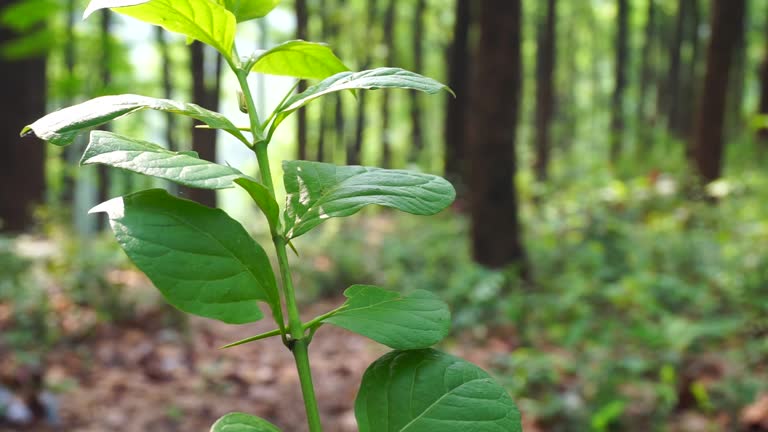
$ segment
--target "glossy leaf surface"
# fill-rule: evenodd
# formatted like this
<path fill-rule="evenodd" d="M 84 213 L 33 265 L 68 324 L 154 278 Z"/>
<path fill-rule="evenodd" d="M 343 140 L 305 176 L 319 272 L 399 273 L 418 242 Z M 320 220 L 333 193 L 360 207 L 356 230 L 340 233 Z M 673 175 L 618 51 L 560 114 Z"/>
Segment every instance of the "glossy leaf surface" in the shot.
<path fill-rule="evenodd" d="M 288 238 L 294 238 L 300 236 L 329 218 L 350 216 L 369 204 L 376 204 L 418 215 L 432 215 L 444 209 L 452 203 L 455 197 L 455 191 L 451 184 L 444 179 L 433 175 L 401 170 L 388 170 L 377 168 L 357 166 L 338 166 L 331 164 L 306 161 L 287 161 L 283 164 L 286 193 L 285 231 Z"/>
<path fill-rule="evenodd" d="M 343 293 L 348 299 L 345 303 L 345 308 L 324 321 L 370 338 L 391 348 L 405 350 L 410 349 L 427 348 L 439 342 L 448 335 L 450 328 L 450 312 L 447 305 L 431 292 L 419 290 L 405 296 L 397 292 L 366 285 L 354 285 Z"/>
<path fill-rule="evenodd" d="M 225 117 L 221 114 L 190 103 L 184 103 L 166 99 L 160 99 L 130 94 L 117 95 L 100 97 L 50 113 L 24 128 L 22 135 L 32 131 L 40 138 L 60 146 L 71 144 L 77 135 L 87 129 L 98 126 L 123 116 L 147 109 L 162 111 L 187 116 L 200 121 L 215 129 L 222 129 L 241 139 L 245 140 L 241 132 Z"/>
<path fill-rule="evenodd" d="M 355 404 L 355 412 L 360 432 L 522 432 L 519 412 L 504 388 L 490 378 L 488 374 L 477 366 L 459 358 L 431 349 L 424 350 L 392 351 L 374 362 L 365 372 Z"/>
<path fill-rule="evenodd" d="M 273 10 L 282 0 L 224 0 L 225 7 L 235 15 L 237 22 L 241 22 L 263 17 Z"/>
<path fill-rule="evenodd" d="M 310 42 L 299 40 L 286 42 L 271 49 L 257 54 L 252 71 L 266 74 L 288 76 L 305 79 L 324 79 L 335 74 L 349 70 L 326 44 Z"/>
<path fill-rule="evenodd" d="M 172 305 L 186 312 L 235 324 L 249 323 L 261 319 L 263 315 L 257 305 L 257 301 L 265 302 L 273 308 L 279 305 L 275 278 L 265 251 L 252 239 L 241 225 L 220 209 L 214 209 L 169 195 L 164 189 L 152 189 L 113 199 L 97 206 L 91 212 L 106 212 L 117 241 L 140 270 L 144 272 Z"/>
<path fill-rule="evenodd" d="M 186 186 L 205 189 L 221 189 L 233 187 L 233 180 L 245 176 L 239 171 L 230 167 L 203 160 L 188 152 L 173 152 L 155 144 L 104 131 L 93 131 L 90 136 L 90 141 L 81 160 L 81 165 L 94 164 L 101 164 L 123 169 L 138 173 L 168 180 Z"/>
<path fill-rule="evenodd" d="M 85 18 L 97 10 L 108 8 L 147 23 L 159 26 L 169 31 L 182 34 L 194 40 L 198 40 L 215 48 L 226 57 L 231 57 L 237 22 L 234 14 L 215 1 L 207 0 L 151 0 L 142 2 L 130 0 L 91 0 L 84 14 Z"/>
<path fill-rule="evenodd" d="M 211 428 L 209 432 L 282 432 L 275 425 L 261 418 L 243 413 L 234 412 L 226 415 L 217 420 Z"/>
<path fill-rule="evenodd" d="M 278 125 L 282 120 L 293 112 L 315 99 L 327 94 L 347 90 L 366 90 L 389 89 L 397 88 L 421 91 L 430 94 L 434 94 L 444 90 L 452 92 L 447 86 L 433 79 L 399 68 L 384 67 L 360 72 L 342 72 L 330 77 L 300 93 L 289 98 L 278 107 L 274 127 Z"/>

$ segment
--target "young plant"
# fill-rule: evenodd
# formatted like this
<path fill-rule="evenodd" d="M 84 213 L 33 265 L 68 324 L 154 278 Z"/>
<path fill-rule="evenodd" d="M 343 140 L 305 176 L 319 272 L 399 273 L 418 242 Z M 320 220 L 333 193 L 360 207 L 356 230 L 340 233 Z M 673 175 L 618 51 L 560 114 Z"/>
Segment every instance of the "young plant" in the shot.
<path fill-rule="evenodd" d="M 307 351 L 317 328 L 330 323 L 368 337 L 393 349 L 366 370 L 354 406 L 360 432 L 408 432 L 521 431 L 519 412 L 505 390 L 476 365 L 430 348 L 449 333 L 450 315 L 447 306 L 432 293 L 420 290 L 407 295 L 373 286 L 355 285 L 345 290 L 346 303 L 305 323 L 301 320 L 292 281 L 287 250 L 293 240 L 330 218 L 350 216 L 372 203 L 419 215 L 432 215 L 446 208 L 455 198 L 454 188 L 441 177 L 414 172 L 303 161 L 283 162 L 283 180 L 288 197 L 282 210 L 276 201 L 268 153 L 275 130 L 292 113 L 316 99 L 334 92 L 399 88 L 434 93 L 450 89 L 435 80 L 396 67 L 352 72 L 324 44 L 295 40 L 241 58 L 234 43 L 237 23 L 267 15 L 281 0 L 91 0 L 84 15 L 107 8 L 215 47 L 238 79 L 242 106 L 251 123 L 242 129 L 221 114 L 190 103 L 133 95 L 104 96 L 49 114 L 23 129 L 58 146 L 69 145 L 80 132 L 146 108 L 187 116 L 230 134 L 254 152 L 260 171 L 260 181 L 228 166 L 201 159 L 193 152 L 173 152 L 153 143 L 104 131 L 93 131 L 80 164 L 102 164 L 175 182 L 188 187 L 210 189 L 240 187 L 248 193 L 266 217 L 279 265 L 280 286 L 263 248 L 233 219 L 224 212 L 176 197 L 161 189 L 145 190 L 109 200 L 90 210 L 107 214 L 118 243 L 172 305 L 186 312 L 232 324 L 250 323 L 264 318 L 257 302 L 268 305 L 277 326 L 275 330 L 233 343 L 227 347 L 279 336 L 295 358 L 310 431 L 322 431 Z M 253 72 L 320 81 L 297 95 L 291 91 L 265 120 L 257 112 L 247 78 Z M 264 420 L 244 413 L 231 413 L 215 422 L 212 432 L 274 432 L 280 429 Z"/>

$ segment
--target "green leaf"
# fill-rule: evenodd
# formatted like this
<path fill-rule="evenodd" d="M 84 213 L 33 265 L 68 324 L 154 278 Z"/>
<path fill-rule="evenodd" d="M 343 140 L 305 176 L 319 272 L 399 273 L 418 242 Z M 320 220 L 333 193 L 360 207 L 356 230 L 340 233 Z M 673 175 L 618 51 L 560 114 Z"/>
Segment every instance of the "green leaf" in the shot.
<path fill-rule="evenodd" d="M 96 206 L 90 213 L 106 212 L 117 241 L 140 270 L 144 272 L 172 305 L 186 312 L 236 325 L 260 320 L 263 316 L 257 305 L 257 301 L 266 302 L 273 310 L 280 305 L 274 276 L 267 254 L 248 234 L 242 226 L 220 209 L 214 209 L 169 195 L 164 189 L 154 189 L 119 197 Z"/>
<path fill-rule="evenodd" d="M 238 22 L 241 22 L 263 17 L 273 10 L 282 0 L 225 0 L 225 7 L 235 15 Z"/>
<path fill-rule="evenodd" d="M 211 428 L 209 432 L 281 432 L 279 428 L 267 421 L 258 417 L 243 413 L 233 412 L 226 415 L 217 420 Z"/>
<path fill-rule="evenodd" d="M 279 221 L 279 206 L 266 187 L 259 183 L 246 177 L 237 179 L 233 181 L 247 191 L 254 201 L 264 213 L 270 225 L 273 229 L 276 229 Z"/>
<path fill-rule="evenodd" d="M 324 79 L 335 74 L 349 70 L 326 44 L 296 40 L 283 43 L 269 50 L 260 52 L 255 55 L 252 71 L 266 74 L 288 76 L 305 79 Z"/>
<path fill-rule="evenodd" d="M 348 90 L 372 90 L 394 88 L 416 90 L 431 94 L 437 93 L 443 90 L 453 93 L 447 86 L 433 79 L 403 69 L 386 67 L 358 72 L 342 72 L 332 76 L 298 94 L 294 95 L 283 102 L 276 110 L 276 117 L 272 129 L 276 127 L 290 114 L 313 100 L 330 93 Z"/>
<path fill-rule="evenodd" d="M 204 160 L 189 152 L 173 152 L 155 144 L 103 131 L 93 131 L 90 136 L 90 141 L 81 160 L 81 165 L 94 164 L 102 164 L 172 181 L 189 187 L 205 189 L 221 189 L 233 187 L 233 181 L 245 175 L 236 169 Z"/>
<path fill-rule="evenodd" d="M 97 10 L 108 8 L 120 13 L 150 24 L 160 26 L 169 31 L 179 33 L 214 47 L 225 57 L 230 58 L 234 41 L 237 22 L 234 14 L 216 2 L 209 0 L 150 0 L 146 1 L 126 0 L 91 0 L 84 14 L 84 19 Z"/>
<path fill-rule="evenodd" d="M 482 369 L 462 359 L 431 349 L 424 350 L 398 351 L 390 352 L 373 363 L 365 372 L 355 403 L 355 412 L 360 432 L 522 432 L 519 412 L 507 392 Z"/>
<path fill-rule="evenodd" d="M 446 208 L 455 199 L 455 190 L 449 182 L 437 176 L 402 170 L 388 170 L 377 168 L 357 166 L 338 166 L 331 164 L 306 161 L 285 161 L 283 164 L 286 193 L 285 231 L 288 239 L 300 236 L 329 218 L 350 216 L 368 204 L 376 204 L 418 215 L 432 215 Z"/>
<path fill-rule="evenodd" d="M 394 291 L 385 290 L 374 286 L 353 285 L 343 293 L 348 299 L 341 310 L 323 321 L 330 323 L 370 338 L 391 348 L 404 350 L 426 348 L 439 342 L 448 335 L 450 328 L 450 312 L 447 305 L 431 292 L 418 290 L 407 296 Z"/>
<path fill-rule="evenodd" d="M 237 127 L 232 124 L 226 117 L 219 113 L 211 111 L 194 104 L 129 94 L 100 97 L 50 113 L 23 129 L 22 136 L 32 131 L 40 138 L 56 145 L 63 146 L 71 144 L 77 135 L 86 129 L 98 126 L 120 117 L 146 109 L 150 109 L 188 116 L 204 123 L 212 128 L 225 130 L 242 141 L 247 141 Z"/>

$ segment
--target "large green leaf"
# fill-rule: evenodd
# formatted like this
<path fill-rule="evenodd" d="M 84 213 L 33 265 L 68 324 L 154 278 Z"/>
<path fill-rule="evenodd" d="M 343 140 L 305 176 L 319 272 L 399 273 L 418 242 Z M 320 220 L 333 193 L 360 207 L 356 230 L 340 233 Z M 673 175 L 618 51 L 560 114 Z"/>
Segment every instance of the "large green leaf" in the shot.
<path fill-rule="evenodd" d="M 153 189 L 140 192 L 113 199 L 97 206 L 91 212 L 107 212 L 116 239 L 137 267 L 145 273 L 171 304 L 186 312 L 235 324 L 257 321 L 263 316 L 257 305 L 257 301 L 264 301 L 274 310 L 279 304 L 275 278 L 268 258 L 263 249 L 252 239 L 241 225 L 220 209 L 214 209 L 172 196 L 162 189 Z"/>
<path fill-rule="evenodd" d="M 241 132 L 224 115 L 206 109 L 194 104 L 130 94 L 124 94 L 100 97 L 50 113 L 24 128 L 21 135 L 33 132 L 42 139 L 60 146 L 71 144 L 77 135 L 86 129 L 100 125 L 120 117 L 146 109 L 158 110 L 187 116 L 203 122 L 212 128 L 225 130 L 240 139 L 246 141 Z"/>
<path fill-rule="evenodd" d="M 313 100 L 330 93 L 348 90 L 371 90 L 396 88 L 422 91 L 430 94 L 434 94 L 444 90 L 452 92 L 447 86 L 433 79 L 399 68 L 384 67 L 360 72 L 342 72 L 325 79 L 301 93 L 293 95 L 281 104 L 276 110 L 276 117 L 272 128 L 274 129 L 285 117 Z"/>
<path fill-rule="evenodd" d="M 505 389 L 489 377 L 487 373 L 478 367 L 462 359 L 431 349 L 424 350 L 396 351 L 386 354 L 371 365 L 365 372 L 355 404 L 355 412 L 360 432 L 522 432 L 519 412 Z"/>
<path fill-rule="evenodd" d="M 217 420 L 211 428 L 209 432 L 281 432 L 279 428 L 267 421 L 258 417 L 243 413 L 233 412 L 226 415 Z"/>
<path fill-rule="evenodd" d="M 237 22 L 234 14 L 215 1 L 207 0 L 150 0 L 146 1 L 126 0 L 91 0 L 84 14 L 85 19 L 96 10 L 108 8 L 120 13 L 154 25 L 160 26 L 169 31 L 179 33 L 212 46 L 228 58 L 231 57 Z"/>
<path fill-rule="evenodd" d="M 246 177 L 242 177 L 233 181 L 247 191 L 253 200 L 263 212 L 268 222 L 273 229 L 276 229 L 279 221 L 279 206 L 269 191 L 264 185 Z"/>
<path fill-rule="evenodd" d="M 439 342 L 448 335 L 450 328 L 450 312 L 447 305 L 436 296 L 428 291 L 418 290 L 407 296 L 394 291 L 385 290 L 374 286 L 354 285 L 343 293 L 348 299 L 344 308 L 324 321 L 365 336 L 394 349 L 416 349 L 429 347 Z"/>
<path fill-rule="evenodd" d="M 402 170 L 388 170 L 377 168 L 357 166 L 338 166 L 331 164 L 306 161 L 285 161 L 283 165 L 284 173 L 284 182 L 287 194 L 286 201 L 285 223 L 286 237 L 293 238 L 300 236 L 329 218 L 349 216 L 357 212 L 366 205 L 375 204 L 394 208 L 417 215 L 429 215 L 437 213 L 451 204 L 455 197 L 455 190 L 448 181 L 437 176 Z"/>
<path fill-rule="evenodd" d="M 296 40 L 286 42 L 266 51 L 256 53 L 252 71 L 266 74 L 288 76 L 306 79 L 324 79 L 335 74 L 349 70 L 326 44 Z"/>
<path fill-rule="evenodd" d="M 264 17 L 276 7 L 282 0 L 224 0 L 225 7 L 234 14 L 238 22 L 248 21 L 252 19 Z"/>
<path fill-rule="evenodd" d="M 244 176 L 241 172 L 234 168 L 221 165 L 199 158 L 195 155 L 185 152 L 174 152 L 152 143 L 123 136 L 114 133 L 102 131 L 93 131 L 90 136 L 90 141 L 81 160 L 81 165 L 94 164 L 102 164 L 172 181 L 189 187 L 205 189 L 221 189 L 233 187 L 233 181 Z"/>

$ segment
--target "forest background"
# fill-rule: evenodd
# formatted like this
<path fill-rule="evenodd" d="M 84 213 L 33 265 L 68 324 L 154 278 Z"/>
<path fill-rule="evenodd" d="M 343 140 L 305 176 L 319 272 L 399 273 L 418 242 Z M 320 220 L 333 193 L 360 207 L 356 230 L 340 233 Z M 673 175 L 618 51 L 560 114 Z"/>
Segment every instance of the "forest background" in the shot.
<path fill-rule="evenodd" d="M 290 158 L 413 169 L 444 175 L 455 184 L 459 198 L 452 209 L 429 221 L 383 211 L 366 211 L 360 220 L 330 220 L 323 229 L 295 242 L 302 255 L 294 275 L 305 302 L 338 297 L 349 282 L 368 282 L 399 290 L 430 289 L 453 305 L 454 336 L 445 348 L 477 360 L 505 384 L 519 405 L 528 431 L 768 430 L 768 173 L 768 2 L 761 0 L 285 0 L 269 19 L 240 25 L 245 52 L 291 38 L 326 41 L 354 71 L 382 65 L 402 66 L 448 83 L 459 97 L 427 97 L 406 91 L 344 94 L 310 106 L 279 132 L 276 162 Z M 291 379 L 274 358 L 256 374 L 242 369 L 269 354 L 258 351 L 233 353 L 214 349 L 239 335 L 207 321 L 185 319 L 163 304 L 105 231 L 104 221 L 86 211 L 110 197 L 151 186 L 162 186 L 183 197 L 225 208 L 259 237 L 270 233 L 241 191 L 181 190 L 138 175 L 76 165 L 86 142 L 60 149 L 18 134 L 22 127 L 49 111 L 104 94 L 133 93 L 186 100 L 237 117 L 236 87 L 209 49 L 109 13 L 80 22 L 84 0 L 3 0 L 0 4 L 0 186 L 0 430 L 109 430 L 128 421 L 135 430 L 201 430 L 236 401 L 292 431 L 304 424 L 271 400 Z M 257 169 L 226 136 L 159 113 L 146 113 L 112 124 L 113 129 L 255 173 Z M 347 430 L 353 393 L 328 397 L 361 368 L 336 369 L 334 357 L 358 356 L 362 369 L 376 350 L 342 332 L 325 348 L 318 348 L 321 409 L 329 413 L 329 430 Z M 254 78 L 259 106 L 272 108 L 294 83 L 288 78 L 259 76 Z M 147 399 L 141 388 L 166 391 L 159 399 Z"/>

